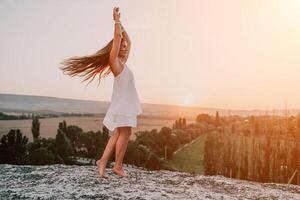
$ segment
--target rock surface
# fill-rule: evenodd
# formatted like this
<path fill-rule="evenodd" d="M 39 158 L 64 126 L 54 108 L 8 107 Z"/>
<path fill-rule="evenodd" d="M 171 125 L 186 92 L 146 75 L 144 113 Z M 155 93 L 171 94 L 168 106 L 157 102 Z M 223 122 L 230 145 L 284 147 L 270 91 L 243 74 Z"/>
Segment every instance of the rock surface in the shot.
<path fill-rule="evenodd" d="M 133 166 L 124 166 L 125 170 L 131 176 L 128 178 L 120 178 L 111 172 L 111 168 L 107 169 L 108 179 L 102 179 L 98 176 L 98 172 L 96 166 L 52 165 L 41 166 L 21 165 L 12 165 L 2 164 L 0 167 L 0 199 L 141 199 L 241 199 L 300 199 L 300 186 L 268 183 L 264 184 L 254 182 L 231 179 L 220 176 L 206 176 L 200 175 L 194 176 L 187 173 L 164 171 L 149 171 Z"/>

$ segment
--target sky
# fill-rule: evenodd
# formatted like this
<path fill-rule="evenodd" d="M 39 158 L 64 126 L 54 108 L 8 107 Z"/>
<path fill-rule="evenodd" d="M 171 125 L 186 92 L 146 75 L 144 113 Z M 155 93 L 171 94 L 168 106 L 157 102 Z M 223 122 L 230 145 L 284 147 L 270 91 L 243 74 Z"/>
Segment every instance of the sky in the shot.
<path fill-rule="evenodd" d="M 294 0 L 205 0 L 125 0 L 119 1 L 97 0 L 66 0 L 60 1 L 46 0 L 42 1 L 34 0 L 0 0 L 0 93 L 48 96 L 77 99 L 110 101 L 113 87 L 113 74 L 102 80 L 99 86 L 96 78 L 87 86 L 82 77 L 71 77 L 63 74 L 59 67 L 59 62 L 66 58 L 93 54 L 104 46 L 113 38 L 114 26 L 111 9 L 116 6 L 120 8 L 121 21 L 133 43 L 127 63 L 133 72 L 138 93 L 142 103 L 164 104 L 231 109 L 281 109 L 287 104 L 289 108 L 300 108 L 300 1 Z"/>

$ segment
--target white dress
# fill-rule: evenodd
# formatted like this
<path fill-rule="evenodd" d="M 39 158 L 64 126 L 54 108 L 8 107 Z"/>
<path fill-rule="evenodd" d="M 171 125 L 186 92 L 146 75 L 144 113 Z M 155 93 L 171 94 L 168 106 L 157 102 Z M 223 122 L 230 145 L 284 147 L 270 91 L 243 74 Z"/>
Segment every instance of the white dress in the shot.
<path fill-rule="evenodd" d="M 128 68 L 126 64 L 125 64 L 121 72 L 114 78 L 113 87 L 113 91 L 110 105 L 105 116 L 103 120 L 103 124 L 109 129 L 109 135 L 112 135 L 117 129 L 115 128 L 124 126 L 137 127 L 137 115 L 143 113 L 139 97 L 135 86 L 134 75 L 132 71 Z"/>

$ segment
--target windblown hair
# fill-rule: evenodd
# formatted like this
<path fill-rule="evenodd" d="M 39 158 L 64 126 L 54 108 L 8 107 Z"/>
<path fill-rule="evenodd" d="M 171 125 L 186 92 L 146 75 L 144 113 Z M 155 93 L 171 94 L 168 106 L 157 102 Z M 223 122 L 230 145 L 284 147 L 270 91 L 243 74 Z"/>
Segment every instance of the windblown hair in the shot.
<path fill-rule="evenodd" d="M 109 56 L 112 48 L 113 40 L 113 38 L 106 46 L 99 50 L 95 53 L 91 55 L 79 57 L 77 56 L 66 59 L 59 63 L 62 65 L 60 68 L 63 72 L 63 73 L 71 76 L 71 77 L 75 76 L 86 77 L 80 82 L 83 82 L 89 79 L 92 79 L 88 82 L 87 86 L 94 79 L 97 74 L 99 74 L 99 81 L 98 86 L 99 86 L 101 79 L 101 77 L 104 77 L 108 75 L 111 71 L 110 67 L 109 66 Z M 102 75 L 103 72 L 103 76 Z"/>

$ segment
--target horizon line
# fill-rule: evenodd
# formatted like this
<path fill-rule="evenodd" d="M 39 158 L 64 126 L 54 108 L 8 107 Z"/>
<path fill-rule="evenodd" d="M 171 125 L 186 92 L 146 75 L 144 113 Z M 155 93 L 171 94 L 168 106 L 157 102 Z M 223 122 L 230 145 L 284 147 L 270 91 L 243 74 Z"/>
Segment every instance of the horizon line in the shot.
<path fill-rule="evenodd" d="M 207 107 L 191 105 L 191 106 L 186 105 L 174 104 L 164 104 L 154 103 L 140 102 L 143 104 L 161 105 L 164 106 L 173 106 L 191 109 L 193 108 L 197 108 L 210 109 L 232 111 L 232 110 L 249 111 L 261 110 L 266 111 L 282 110 L 286 110 L 286 107 L 287 104 L 284 105 L 282 109 L 278 108 L 269 109 L 255 108 L 227 108 Z M 6 93 L 0 93 L 1 96 L 1 94 L 10 95 L 29 96 L 42 97 L 54 98 L 65 99 L 75 100 L 86 101 L 111 102 L 108 100 L 97 100 L 83 99 L 79 99 L 67 97 L 48 96 L 39 95 L 33 94 L 24 94 Z M 288 108 L 287 110 L 300 110 L 300 108 Z"/>

